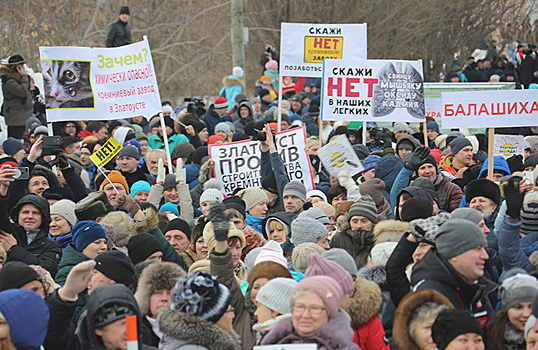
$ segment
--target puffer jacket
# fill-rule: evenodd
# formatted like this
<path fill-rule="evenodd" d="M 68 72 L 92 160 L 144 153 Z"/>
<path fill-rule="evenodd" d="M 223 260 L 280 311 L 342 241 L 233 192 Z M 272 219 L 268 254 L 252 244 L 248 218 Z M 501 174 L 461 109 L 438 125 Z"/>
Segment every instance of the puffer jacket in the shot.
<path fill-rule="evenodd" d="M 330 248 L 340 248 L 344 249 L 353 257 L 358 268 L 366 266 L 369 254 L 374 245 L 373 235 L 372 231 L 357 230 L 355 231 L 350 229 L 343 232 L 339 232 L 335 233 L 330 242 Z"/>
<path fill-rule="evenodd" d="M 0 69 L 0 77 L 2 81 L 3 103 L 3 107 L 0 113 L 4 116 L 6 124 L 9 126 L 25 126 L 28 118 L 32 117 L 33 113 L 33 101 L 31 92 L 29 88 L 30 82 L 28 75 L 21 75 L 6 66 L 2 66 Z"/>

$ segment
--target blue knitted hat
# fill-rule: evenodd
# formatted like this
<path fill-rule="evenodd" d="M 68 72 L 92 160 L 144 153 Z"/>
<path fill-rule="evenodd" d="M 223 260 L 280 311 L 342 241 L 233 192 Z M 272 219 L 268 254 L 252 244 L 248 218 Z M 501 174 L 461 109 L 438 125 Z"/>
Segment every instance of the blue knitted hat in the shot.
<path fill-rule="evenodd" d="M 90 220 L 85 220 L 77 223 L 73 228 L 72 232 L 74 245 L 77 251 L 81 252 L 91 243 L 99 239 L 107 239 L 105 231 L 100 224 Z"/>

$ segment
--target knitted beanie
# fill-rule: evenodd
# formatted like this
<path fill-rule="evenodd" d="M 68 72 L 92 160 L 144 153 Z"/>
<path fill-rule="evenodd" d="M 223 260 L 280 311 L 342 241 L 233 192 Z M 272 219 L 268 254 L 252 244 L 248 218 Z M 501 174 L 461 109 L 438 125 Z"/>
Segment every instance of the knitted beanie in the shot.
<path fill-rule="evenodd" d="M 307 270 L 308 264 L 308 257 L 313 253 L 321 255 L 325 251 L 322 247 L 315 243 L 304 243 L 296 246 L 295 247 L 292 252 L 292 261 L 293 267 L 295 271 L 303 272 Z"/>
<path fill-rule="evenodd" d="M 216 123 L 215 130 L 214 128 L 215 133 L 219 131 L 222 131 L 228 135 L 230 135 L 231 129 L 230 125 L 225 122 L 221 122 L 217 124 Z"/>
<path fill-rule="evenodd" d="M 94 259 L 96 263 L 94 267 L 95 269 L 114 281 L 130 287 L 134 282 L 134 276 L 135 272 L 133 264 L 126 254 L 118 250 L 112 250 L 100 254 Z"/>
<path fill-rule="evenodd" d="M 314 276 L 327 276 L 333 278 L 338 284 L 341 288 L 344 294 L 350 293 L 354 287 L 354 282 L 352 277 L 346 270 L 336 263 L 332 261 L 325 259 L 320 255 L 314 253 L 308 256 L 308 268 L 306 269 L 304 277 L 306 278 Z"/>
<path fill-rule="evenodd" d="M 461 219 L 450 219 L 439 227 L 435 239 L 435 243 L 438 251 L 441 256 L 446 259 L 452 258 L 472 249 L 482 246 L 486 246 L 487 242 L 481 229 L 476 225 L 467 220 Z"/>
<path fill-rule="evenodd" d="M 255 261 L 262 249 L 262 247 L 257 247 L 248 252 L 244 260 L 245 268 L 246 273 L 248 274 L 254 266 Z"/>
<path fill-rule="evenodd" d="M 223 195 L 222 192 L 216 189 L 212 188 L 209 188 L 204 191 L 200 197 L 199 202 L 201 204 L 205 202 L 214 202 L 221 203 L 223 199 Z"/>
<path fill-rule="evenodd" d="M 243 77 L 244 73 L 242 67 L 238 66 L 234 67 L 233 67 L 232 71 L 232 75 L 233 75 L 239 78 Z"/>
<path fill-rule="evenodd" d="M 337 248 L 331 248 L 330 250 L 323 252 L 322 257 L 327 260 L 332 261 L 336 263 L 346 270 L 349 274 L 353 276 L 357 276 L 358 272 L 357 266 L 353 258 L 345 249 Z"/>
<path fill-rule="evenodd" d="M 369 195 L 373 199 L 376 206 L 381 206 L 385 197 L 383 196 L 383 192 L 385 188 L 385 183 L 381 179 L 377 178 L 373 178 L 365 181 L 359 185 L 359 191 L 362 196 Z"/>
<path fill-rule="evenodd" d="M 313 206 L 315 208 L 321 209 L 323 212 L 328 218 L 333 217 L 334 217 L 336 213 L 335 208 L 331 205 L 325 202 L 316 202 L 318 203 L 314 203 Z"/>
<path fill-rule="evenodd" d="M 370 154 L 369 150 L 365 145 L 359 144 L 355 144 L 354 143 L 353 148 L 358 157 L 361 161 L 365 161 L 366 159 Z"/>
<path fill-rule="evenodd" d="M 290 304 L 291 311 L 293 308 L 293 295 L 301 291 L 310 291 L 316 294 L 319 298 L 323 300 L 324 304 L 327 308 L 328 318 L 331 319 L 335 317 L 337 313 L 343 297 L 343 293 L 341 288 L 333 278 L 326 276 L 314 276 L 303 279 L 295 288 L 292 293 L 292 300 Z"/>
<path fill-rule="evenodd" d="M 42 193 L 42 197 L 48 200 L 58 200 L 66 199 L 70 200 L 74 202 L 74 198 L 73 194 L 68 188 L 62 187 L 50 187 Z"/>
<path fill-rule="evenodd" d="M 265 68 L 267 69 L 278 70 L 278 62 L 275 60 L 270 60 L 265 64 Z"/>
<path fill-rule="evenodd" d="M 179 218 L 178 218 L 171 220 L 166 226 L 163 232 L 163 234 L 165 234 L 170 231 L 173 230 L 178 230 L 182 232 L 187 236 L 190 241 L 191 237 L 191 228 L 189 224 L 185 221 Z"/>
<path fill-rule="evenodd" d="M 439 133 L 439 126 L 435 121 L 431 121 L 426 124 L 427 130 L 433 130 Z"/>
<path fill-rule="evenodd" d="M 9 289 L 18 289 L 28 283 L 33 281 L 37 281 L 41 282 L 41 278 L 37 272 L 25 263 L 18 261 L 10 261 L 4 265 L 0 271 L 0 292 Z"/>
<path fill-rule="evenodd" d="M 395 248 L 399 244 L 396 242 L 383 242 L 375 245 L 372 249 L 370 253 L 371 258 L 374 266 L 384 266 L 387 264 L 388 260 Z"/>
<path fill-rule="evenodd" d="M 255 260 L 254 265 L 266 261 L 271 261 L 282 265 L 287 268 L 287 260 L 284 256 L 282 248 L 280 244 L 273 240 L 270 240 L 264 245 Z"/>
<path fill-rule="evenodd" d="M 408 131 L 409 128 L 407 123 L 403 122 L 396 122 L 393 127 L 393 131 L 395 134 L 402 131 Z"/>
<path fill-rule="evenodd" d="M 231 196 L 224 198 L 225 199 L 221 202 L 225 205 L 226 209 L 234 209 L 238 211 L 243 217 L 244 218 L 246 218 L 246 205 L 244 201 L 240 198 L 236 196 Z"/>
<path fill-rule="evenodd" d="M 254 187 L 250 187 L 237 192 L 236 196 L 242 199 L 245 203 L 245 207 L 246 211 L 248 211 L 257 204 L 263 201 L 267 201 L 267 195 L 262 189 Z"/>
<path fill-rule="evenodd" d="M 232 295 L 228 288 L 223 284 L 219 283 L 218 279 L 207 272 L 193 272 L 188 274 L 185 278 L 179 280 L 171 292 L 170 301 L 171 299 L 171 310 L 182 312 L 198 317 L 203 320 L 210 322 L 215 323 L 224 315 L 232 301 Z"/>
<path fill-rule="evenodd" d="M 468 146 L 472 146 L 471 142 L 467 139 L 463 137 L 457 137 L 450 142 L 450 146 L 451 150 L 453 156 L 457 155 L 462 149 Z"/>
<path fill-rule="evenodd" d="M 480 221 L 484 219 L 484 217 L 482 213 L 477 210 L 470 208 L 466 207 L 462 207 L 455 210 L 451 212 L 451 219 L 462 219 L 467 220 L 477 225 Z"/>
<path fill-rule="evenodd" d="M 315 198 L 316 198 L 324 202 L 327 202 L 327 196 L 322 191 L 318 190 L 314 190 L 307 192 L 307 196 L 306 194 L 307 199 L 312 197 Z"/>
<path fill-rule="evenodd" d="M 74 226 L 72 230 L 73 242 L 75 248 L 78 252 L 82 252 L 88 245 L 97 240 L 102 239 L 107 239 L 106 233 L 103 228 L 99 223 L 88 220 L 80 221 Z"/>
<path fill-rule="evenodd" d="M 306 202 L 306 188 L 304 184 L 300 181 L 298 180 L 293 180 L 288 183 L 284 188 L 283 193 L 283 199 L 287 196 L 294 196 L 299 198 L 304 202 Z"/>
<path fill-rule="evenodd" d="M 400 215 L 401 220 L 409 222 L 415 219 L 423 218 L 427 218 L 433 215 L 433 203 L 431 200 L 421 197 L 413 197 L 404 202 L 401 210 Z"/>
<path fill-rule="evenodd" d="M 172 153 L 171 158 L 173 160 L 180 158 L 186 158 L 190 155 L 194 153 L 195 149 L 193 145 L 191 143 L 187 142 L 180 142 L 174 149 Z"/>
<path fill-rule="evenodd" d="M 147 181 L 141 180 L 134 182 L 130 189 L 130 194 L 131 198 L 135 198 L 134 197 L 138 192 L 142 191 L 150 192 L 151 188 L 150 184 Z"/>
<path fill-rule="evenodd" d="M 445 350 L 452 340 L 453 340 L 461 334 L 472 333 L 478 334 L 484 337 L 484 335 L 479 323 L 467 310 L 462 310 L 448 309 L 440 312 L 437 317 L 432 327 L 432 337 L 434 342 L 436 343 L 439 350 Z"/>
<path fill-rule="evenodd" d="M 370 170 L 374 169 L 377 163 L 381 158 L 380 156 L 376 155 L 369 155 L 364 159 L 363 164 L 363 168 L 362 173 L 364 173 Z"/>
<path fill-rule="evenodd" d="M 127 246 L 128 252 L 129 257 L 134 265 L 144 261 L 153 254 L 157 252 L 163 252 L 163 248 L 157 238 L 148 233 L 140 233 L 130 238 Z"/>
<path fill-rule="evenodd" d="M 10 156 L 13 156 L 22 149 L 23 149 L 23 145 L 21 141 L 16 139 L 12 137 L 9 137 L 8 139 L 4 141 L 3 146 L 4 153 Z"/>
<path fill-rule="evenodd" d="M 129 146 L 124 146 L 118 153 L 116 156 L 116 159 L 120 157 L 129 157 L 134 158 L 137 160 L 141 159 L 140 158 L 140 153 L 136 146 L 128 145 Z"/>
<path fill-rule="evenodd" d="M 321 209 L 314 207 L 309 208 L 309 209 L 302 212 L 298 215 L 298 218 L 308 217 L 317 221 L 325 225 L 330 224 L 330 220 L 329 219 Z"/>
<path fill-rule="evenodd" d="M 326 226 L 320 222 L 307 216 L 298 217 L 292 221 L 291 228 L 291 238 L 293 242 L 296 247 L 304 243 L 315 243 L 325 238 L 328 234 L 328 230 Z"/>
<path fill-rule="evenodd" d="M 163 191 L 169 190 L 173 188 L 176 188 L 177 183 L 176 182 L 176 178 L 175 174 L 169 174 L 165 176 L 165 180 L 163 184 Z"/>
<path fill-rule="evenodd" d="M 169 211 L 175 215 L 177 217 L 179 217 L 179 210 L 178 205 L 171 202 L 166 202 L 168 203 L 165 203 L 160 207 L 158 212 L 160 213 L 164 212 Z"/>
<path fill-rule="evenodd" d="M 521 218 L 522 222 L 521 226 L 520 231 L 525 234 L 529 234 L 538 231 L 538 202 L 534 201 L 529 202 L 524 202 L 521 212 Z"/>
<path fill-rule="evenodd" d="M 256 299 L 257 302 L 282 315 L 290 313 L 290 301 L 293 290 L 298 284 L 294 279 L 278 277 L 271 280 L 262 287 L 258 292 Z"/>
<path fill-rule="evenodd" d="M 129 187 L 125 178 L 118 170 L 112 170 L 111 172 L 107 174 L 107 176 L 101 184 L 99 188 L 99 190 L 103 190 L 106 185 L 111 182 L 114 184 L 118 183 L 124 186 L 126 193 L 129 194 Z"/>
<path fill-rule="evenodd" d="M 377 212 L 377 208 L 374 201 L 370 195 L 363 196 L 357 201 L 352 205 L 349 211 L 349 220 L 354 216 L 362 216 L 374 223 L 376 223 L 379 221 Z"/>
<path fill-rule="evenodd" d="M 289 270 L 281 264 L 271 261 L 264 261 L 254 265 L 247 276 L 247 280 L 249 284 L 249 288 L 252 289 L 255 281 L 260 278 L 266 278 L 270 280 L 277 277 L 293 278 Z"/>
<path fill-rule="evenodd" d="M 75 208 L 76 204 L 72 201 L 67 199 L 62 199 L 52 205 L 50 209 L 50 214 L 56 214 L 62 216 L 70 225 L 72 228 L 77 222 L 77 218 L 75 214 Z"/>
<path fill-rule="evenodd" d="M 275 176 L 273 172 L 270 172 L 268 175 L 263 178 L 261 184 L 262 188 L 273 194 L 278 194 L 278 190 Z"/>
<path fill-rule="evenodd" d="M 506 311 L 517 304 L 527 302 L 532 302 L 533 298 L 538 294 L 538 281 L 535 277 L 528 274 L 518 273 L 517 274 L 509 277 L 504 280 L 499 290 L 501 298 L 502 310 Z"/>

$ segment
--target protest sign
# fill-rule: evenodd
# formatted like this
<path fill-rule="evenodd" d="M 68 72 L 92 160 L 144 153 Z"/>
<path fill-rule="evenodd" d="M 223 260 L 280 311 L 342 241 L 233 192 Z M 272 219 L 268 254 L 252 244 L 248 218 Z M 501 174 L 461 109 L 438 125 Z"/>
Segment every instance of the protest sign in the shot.
<path fill-rule="evenodd" d="M 162 110 L 157 82 L 148 41 L 143 41 L 137 43 L 115 48 L 59 47 L 40 47 L 40 53 L 42 65 L 44 82 L 46 111 L 48 122 L 83 120 L 111 120 L 158 113 Z"/>
<path fill-rule="evenodd" d="M 104 166 L 117 155 L 122 148 L 122 145 L 116 141 L 113 137 L 110 137 L 106 143 L 96 152 L 90 156 L 91 159 L 95 164 L 99 169 Z"/>
<path fill-rule="evenodd" d="M 209 154 L 211 158 L 215 163 L 215 177 L 223 183 L 224 192 L 229 195 L 237 188 L 257 187 L 261 187 L 261 152 L 259 148 L 259 141 L 241 141 L 230 143 L 209 145 Z M 275 144 L 288 173 L 289 180 L 299 180 L 304 183 L 307 191 L 314 189 L 309 158 L 305 151 L 306 143 L 306 129 L 303 127 L 277 133 Z"/>
<path fill-rule="evenodd" d="M 510 157 L 515 154 L 518 155 L 524 155 L 524 137 L 520 135 L 494 135 L 494 156 L 500 155 L 506 159 Z"/>
<path fill-rule="evenodd" d="M 351 176 L 356 175 L 362 171 L 363 167 L 359 159 L 346 135 L 341 135 L 318 150 L 318 155 L 323 165 L 331 175 L 338 178 L 338 174 L 344 169 Z"/>
<path fill-rule="evenodd" d="M 538 125 L 538 90 L 529 90 L 491 91 L 476 91 L 471 94 L 466 92 L 446 92 L 442 93 L 442 99 L 444 115 L 442 122 L 443 128 L 509 127 L 514 126 L 531 126 Z"/>
<path fill-rule="evenodd" d="M 380 60 L 332 60 L 326 59 L 323 66 L 322 111 L 322 119 L 346 121 L 355 120 L 380 122 L 385 121 L 421 122 L 425 120 L 424 91 L 422 61 Z"/>
<path fill-rule="evenodd" d="M 317 350 L 318 348 L 317 344 L 279 344 L 277 345 L 266 345 L 254 346 L 253 350 Z"/>
<path fill-rule="evenodd" d="M 281 76 L 322 77 L 322 64 L 324 58 L 337 59 L 367 59 L 367 24 L 317 24 L 295 23 L 281 23 L 281 39 L 279 67 Z"/>

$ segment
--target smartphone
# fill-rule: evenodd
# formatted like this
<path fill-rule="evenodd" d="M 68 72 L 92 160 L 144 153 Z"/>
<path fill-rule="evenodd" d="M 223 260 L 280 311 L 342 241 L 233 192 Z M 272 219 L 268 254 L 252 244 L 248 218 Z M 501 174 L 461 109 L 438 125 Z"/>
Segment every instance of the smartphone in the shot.
<path fill-rule="evenodd" d="M 15 167 L 10 169 L 16 170 L 15 171 L 15 174 L 12 176 L 7 177 L 10 178 L 17 180 L 25 180 L 29 179 L 29 168 L 27 167 Z"/>
<path fill-rule="evenodd" d="M 42 155 L 52 155 L 56 154 L 55 150 L 60 149 L 62 149 L 62 140 L 61 136 L 44 136 L 43 141 L 41 146 L 42 150 L 43 150 Z"/>
<path fill-rule="evenodd" d="M 535 185 L 534 183 L 535 179 L 534 175 L 534 171 L 524 171 L 523 174 L 523 179 L 525 180 L 525 184 L 531 184 Z M 528 192 L 534 192 L 534 185 L 533 188 Z"/>

